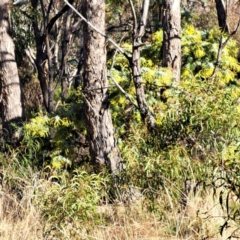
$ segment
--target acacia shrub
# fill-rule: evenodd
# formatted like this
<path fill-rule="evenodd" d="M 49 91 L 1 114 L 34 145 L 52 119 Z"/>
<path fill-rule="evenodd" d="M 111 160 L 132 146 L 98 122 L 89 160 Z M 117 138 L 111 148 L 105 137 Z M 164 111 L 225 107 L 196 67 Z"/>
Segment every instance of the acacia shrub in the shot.
<path fill-rule="evenodd" d="M 180 208 L 182 208 L 181 201 L 184 191 L 184 183 L 189 180 L 196 184 L 201 183 L 206 187 L 213 189 L 217 194 L 219 187 L 226 189 L 219 194 L 219 202 L 226 211 L 227 217 L 221 231 L 227 228 L 233 219 L 238 224 L 239 213 L 236 209 L 239 204 L 239 140 L 240 130 L 239 121 L 240 107 L 239 103 L 240 91 L 237 75 L 240 69 L 237 60 L 238 49 L 235 40 L 230 40 L 223 51 L 222 59 L 215 78 L 210 80 L 216 60 L 221 33 L 217 27 L 203 31 L 198 30 L 188 24 L 184 29 L 182 38 L 183 58 L 182 74 L 180 83 L 174 83 L 169 70 L 159 67 L 158 51 L 161 47 L 162 36 L 160 31 L 153 35 L 153 43 L 145 48 L 141 59 L 143 80 L 145 87 L 147 100 L 151 110 L 155 113 L 156 127 L 151 133 L 141 121 L 138 110 L 133 107 L 131 102 L 121 95 L 116 88 L 111 88 L 112 113 L 117 132 L 117 138 L 123 157 L 126 162 L 126 170 L 123 174 L 123 179 L 122 191 L 126 190 L 128 186 L 135 186 L 147 199 L 146 204 L 150 209 L 158 211 L 158 199 L 164 196 L 169 196 L 170 201 L 166 204 L 166 208 L 171 207 L 173 201 Z M 117 55 L 111 74 L 129 95 L 133 102 L 135 102 L 133 87 L 130 77 L 127 73 L 127 63 L 121 55 Z M 131 48 L 125 42 L 122 47 Z"/>

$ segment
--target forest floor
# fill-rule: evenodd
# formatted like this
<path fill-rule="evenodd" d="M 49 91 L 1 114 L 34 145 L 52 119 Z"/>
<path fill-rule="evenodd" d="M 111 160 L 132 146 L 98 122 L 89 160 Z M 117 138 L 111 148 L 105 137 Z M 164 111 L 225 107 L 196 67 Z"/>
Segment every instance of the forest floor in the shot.
<path fill-rule="evenodd" d="M 5 240 L 35 240 L 72 239 L 87 239 L 110 240 L 123 240 L 127 239 L 132 240 L 165 240 L 169 239 L 174 240 L 186 240 L 209 239 L 216 240 L 227 239 L 238 227 L 233 225 L 224 230 L 221 236 L 219 229 L 224 223 L 224 219 L 223 212 L 218 200 L 213 198 L 213 192 L 208 192 L 189 195 L 186 207 L 181 210 L 171 202 L 170 208 L 166 208 L 166 200 L 159 198 L 158 206 L 163 206 L 157 214 L 147 211 L 144 206 L 145 202 L 142 198 L 127 204 L 115 204 L 99 206 L 97 210 L 103 221 L 99 224 L 96 224 L 91 220 L 85 229 L 82 225 L 80 230 L 72 227 L 70 222 L 66 228 L 61 230 L 61 236 L 54 234 L 57 229 L 53 229 L 47 234 L 46 229 L 47 223 L 40 217 L 40 213 L 37 209 L 37 206 L 32 205 L 30 199 L 24 199 L 19 203 L 16 202 L 13 195 L 4 193 L 3 188 L 0 194 L 0 239 Z M 31 191 L 27 194 L 30 198 Z"/>

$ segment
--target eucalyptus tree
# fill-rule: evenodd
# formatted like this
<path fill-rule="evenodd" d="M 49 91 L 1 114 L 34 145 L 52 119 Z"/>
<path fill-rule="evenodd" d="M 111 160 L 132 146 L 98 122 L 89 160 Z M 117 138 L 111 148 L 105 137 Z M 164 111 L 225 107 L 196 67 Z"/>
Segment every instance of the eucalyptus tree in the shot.
<path fill-rule="evenodd" d="M 165 67 L 172 69 L 174 79 L 177 81 L 180 81 L 181 63 L 181 19 L 180 4 L 180 0 L 163 0 L 163 12 L 162 16 L 163 16 L 162 22 L 163 26 L 163 49 L 162 66 Z"/>
<path fill-rule="evenodd" d="M 30 34 L 26 31 L 30 31 L 34 39 L 35 50 L 32 50 L 33 46 L 30 46 L 32 51 L 30 52 L 35 54 L 34 58 L 34 63 L 37 69 L 37 74 L 41 88 L 43 99 L 43 104 L 48 112 L 52 112 L 55 109 L 53 96 L 58 86 L 62 86 L 62 92 L 63 100 L 65 99 L 67 91 L 67 86 L 68 80 L 73 78 L 74 72 L 69 70 L 68 61 L 71 54 L 71 59 L 73 59 L 74 65 L 77 65 L 77 58 L 73 50 L 74 46 L 77 49 L 73 41 L 78 38 L 77 34 L 80 27 L 80 21 L 75 19 L 68 5 L 64 4 L 64 1 L 30 0 L 18 0 L 13 3 L 13 6 L 20 8 L 20 16 L 25 19 L 25 26 L 19 28 L 25 29 L 26 34 Z M 80 1 L 76 0 L 68 0 L 72 4 L 78 5 Z M 30 30 L 26 30 L 26 26 L 29 26 Z"/>
<path fill-rule="evenodd" d="M 58 60 L 59 56 L 59 48 L 61 37 L 61 29 L 65 24 L 62 20 L 63 14 L 67 12 L 69 8 L 67 5 L 63 5 L 61 2 L 51 1 L 48 2 L 43 0 L 31 0 L 31 4 L 34 12 L 31 17 L 32 25 L 34 32 L 35 39 L 36 45 L 36 64 L 38 72 L 38 76 L 40 83 L 43 96 L 44 104 L 48 112 L 52 112 L 54 108 L 54 102 L 53 98 L 54 92 L 54 80 L 57 75 L 57 73 L 61 72 L 61 77 L 63 76 L 62 72 L 59 68 Z M 61 58 L 66 59 L 67 50 L 63 53 Z M 40 16 L 39 16 L 38 12 L 42 13 L 41 14 L 41 20 L 39 21 Z M 70 0 L 71 4 L 75 0 Z"/>
<path fill-rule="evenodd" d="M 120 155 L 114 136 L 114 127 L 113 127 L 111 115 L 109 107 L 108 90 L 108 83 L 106 71 L 106 38 L 100 33 L 105 33 L 105 0 L 82 0 L 82 11 L 85 19 L 90 23 L 97 28 L 99 32 L 97 32 L 88 24 L 85 21 L 83 26 L 84 46 L 83 52 L 84 58 L 84 69 L 83 78 L 84 84 L 83 89 L 83 93 L 85 104 L 85 110 L 86 122 L 90 152 L 92 161 L 95 166 L 106 166 L 110 169 L 112 173 L 116 173 L 119 169 L 121 161 Z"/>
<path fill-rule="evenodd" d="M 2 121 L 3 129 L 8 133 L 4 136 L 8 137 L 12 135 L 12 130 L 11 123 L 20 123 L 24 116 L 23 106 L 22 102 L 21 93 L 20 83 L 18 73 L 17 65 L 15 60 L 14 45 L 13 41 L 10 35 L 10 0 L 1 0 L 0 3 L 0 109 Z"/>
<path fill-rule="evenodd" d="M 129 5 L 131 9 L 132 13 L 133 24 L 127 23 L 122 23 L 122 18 L 119 19 L 119 25 L 112 25 L 107 28 L 109 32 L 114 31 L 117 29 L 122 32 L 128 31 L 125 25 L 133 25 L 132 31 L 132 56 L 130 56 L 114 41 L 105 34 L 105 31 L 101 31 L 98 26 L 93 23 L 86 18 L 73 7 L 65 0 L 64 0 L 77 14 L 78 16 L 98 34 L 102 36 L 108 40 L 115 48 L 118 51 L 126 57 L 129 62 L 130 67 L 132 71 L 133 81 L 135 86 L 138 105 L 137 107 L 140 112 L 143 121 L 147 120 L 147 121 L 152 129 L 155 124 L 154 118 L 147 105 L 142 80 L 141 74 L 141 70 L 140 57 L 141 47 L 146 45 L 142 43 L 142 38 L 144 35 L 146 27 L 149 7 L 149 0 L 144 0 L 142 3 L 141 12 L 139 21 L 138 21 L 136 12 L 132 1 L 129 0 Z M 82 13 L 85 13 L 86 9 L 84 7 Z M 123 2 L 117 3 L 124 6 Z M 112 78 L 111 76 L 108 77 Z"/>

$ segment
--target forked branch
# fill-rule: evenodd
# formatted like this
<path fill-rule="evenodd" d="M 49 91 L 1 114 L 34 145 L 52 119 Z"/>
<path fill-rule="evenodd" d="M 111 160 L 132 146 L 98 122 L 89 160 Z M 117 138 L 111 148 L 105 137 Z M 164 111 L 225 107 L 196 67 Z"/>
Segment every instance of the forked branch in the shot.
<path fill-rule="evenodd" d="M 236 30 L 234 30 L 230 33 L 225 41 L 223 41 L 223 32 L 222 34 L 219 41 L 219 47 L 218 51 L 217 58 L 213 72 L 211 78 L 210 76 L 210 80 L 214 80 L 214 79 L 216 75 L 216 73 L 220 65 L 221 60 L 222 56 L 223 49 L 224 49 L 228 42 L 237 32 L 239 28 L 240 24 L 240 19 L 239 17 L 238 23 L 235 29 Z"/>

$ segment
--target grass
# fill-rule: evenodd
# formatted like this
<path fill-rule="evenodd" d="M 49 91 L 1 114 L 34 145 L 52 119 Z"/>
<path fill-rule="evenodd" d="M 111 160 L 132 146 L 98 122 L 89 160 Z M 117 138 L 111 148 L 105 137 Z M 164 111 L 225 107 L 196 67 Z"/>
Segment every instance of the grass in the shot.
<path fill-rule="evenodd" d="M 164 207 L 169 204 L 166 201 L 166 196 L 158 199 L 159 210 L 158 214 L 151 213 L 143 208 L 144 201 L 139 200 L 139 202 L 131 203 L 127 206 L 105 206 L 103 212 L 102 208 L 100 212 L 106 214 L 109 218 L 106 225 L 93 230 L 93 233 L 85 239 L 109 239 L 120 240 L 127 239 L 131 240 L 138 239 L 160 239 L 197 240 L 210 239 L 214 240 L 227 239 L 237 227 L 233 225 L 223 232 L 222 237 L 219 232 L 219 228 L 224 224 L 224 217 L 225 213 L 219 203 L 218 199 L 213 197 L 213 192 L 209 190 L 203 193 L 200 190 L 195 196 L 192 192 L 188 197 L 188 202 L 186 207 L 181 209 L 177 205 L 172 209 L 164 210 Z"/>
<path fill-rule="evenodd" d="M 102 220 L 102 224 L 93 224 L 91 228 L 82 226 L 78 230 L 75 224 L 65 224 L 66 227 L 62 229 L 55 229 L 47 234 L 44 230 L 48 224 L 47 219 L 43 220 L 41 217 L 41 209 L 38 209 L 37 201 L 33 201 L 34 195 L 34 189 L 38 188 L 36 183 L 40 184 L 42 180 L 26 181 L 20 199 L 16 192 L 5 187 L 3 182 L 0 197 L 0 212 L 1 216 L 0 221 L 0 239 L 7 240 L 33 240 L 42 239 L 46 240 L 55 239 L 87 239 L 110 240 L 123 240 L 127 239 L 132 240 L 155 240 L 159 239 L 186 240 L 210 239 L 215 240 L 227 239 L 237 227 L 233 225 L 223 231 L 222 237 L 219 232 L 220 226 L 224 224 L 225 213 L 219 203 L 218 198 L 213 198 L 213 193 L 211 189 L 205 191 L 200 190 L 195 194 L 189 193 L 186 207 L 179 207 L 182 205 L 172 199 L 171 204 L 169 202 L 170 195 L 163 193 L 159 197 L 157 201 L 157 212 L 155 213 L 148 211 L 145 206 L 146 203 L 143 197 L 133 202 L 104 205 L 97 207 L 97 212 Z"/>
<path fill-rule="evenodd" d="M 32 204 L 32 196 L 28 194 L 30 192 L 24 194 L 23 198 L 19 201 L 17 194 L 13 192 L 9 192 L 5 189 L 2 188 L 0 192 L 0 239 L 5 240 L 24 240 L 28 239 L 29 240 L 42 239 L 42 227 L 40 219 L 40 213 L 37 209 L 37 207 Z M 31 187 L 30 185 L 26 188 Z"/>
<path fill-rule="evenodd" d="M 174 184 L 169 184 L 169 187 L 158 193 L 154 212 L 149 211 L 147 207 L 149 202 L 142 196 L 130 201 L 116 201 L 115 203 L 98 205 L 97 210 L 98 220 L 90 218 L 86 221 L 77 222 L 69 218 L 60 216 L 60 221 L 56 218 L 58 223 L 50 221 L 51 215 L 43 218 L 45 204 L 51 204 L 54 212 L 57 203 L 49 201 L 45 203 L 43 199 L 44 194 L 52 189 L 53 181 L 45 176 L 42 172 L 35 172 L 29 167 L 22 167 L 18 162 L 16 158 L 9 157 L 7 163 L 3 159 L 0 169 L 0 240 L 39 240 L 70 239 L 83 240 L 81 239 L 114 240 L 165 240 L 169 239 L 174 240 L 202 240 L 206 239 L 217 240 L 226 240 L 230 235 L 240 236 L 240 232 L 237 225 L 234 221 L 230 222 L 227 228 L 220 235 L 220 228 L 224 223 L 226 219 L 226 208 L 221 206 L 219 202 L 219 194 L 222 189 L 218 189 L 214 197 L 213 189 L 210 187 L 203 189 L 201 186 L 196 193 L 191 190 L 185 198 L 185 205 L 173 195 L 176 189 L 171 189 Z M 231 204 L 236 205 L 239 209 L 239 200 L 236 200 L 234 196 L 231 196 Z M 127 198 L 119 196 L 119 199 L 125 199 Z M 55 194 L 62 195 L 61 191 Z M 63 207 L 63 212 L 68 210 Z M 48 211 L 52 208 L 47 206 Z M 63 188 L 64 193 L 68 192 Z"/>

